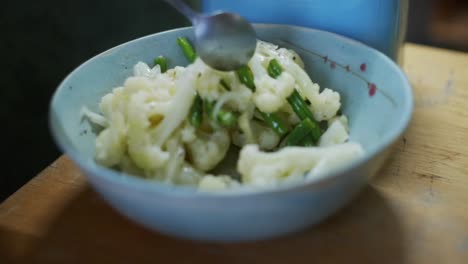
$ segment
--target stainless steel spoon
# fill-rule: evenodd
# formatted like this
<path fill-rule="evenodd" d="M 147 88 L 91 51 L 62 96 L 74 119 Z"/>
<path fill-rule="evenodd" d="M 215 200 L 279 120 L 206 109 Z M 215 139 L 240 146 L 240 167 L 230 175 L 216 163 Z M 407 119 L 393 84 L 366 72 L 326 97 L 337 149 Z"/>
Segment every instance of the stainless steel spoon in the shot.
<path fill-rule="evenodd" d="M 228 71 L 235 70 L 247 64 L 255 52 L 256 46 L 256 34 L 251 24 L 243 18 L 237 14 L 224 12 L 211 15 L 205 15 L 199 14 L 194 11 L 181 0 L 165 0 L 189 19 L 192 23 L 194 27 L 195 39 L 195 46 L 198 56 L 208 65 L 215 69 L 223 71 Z"/>

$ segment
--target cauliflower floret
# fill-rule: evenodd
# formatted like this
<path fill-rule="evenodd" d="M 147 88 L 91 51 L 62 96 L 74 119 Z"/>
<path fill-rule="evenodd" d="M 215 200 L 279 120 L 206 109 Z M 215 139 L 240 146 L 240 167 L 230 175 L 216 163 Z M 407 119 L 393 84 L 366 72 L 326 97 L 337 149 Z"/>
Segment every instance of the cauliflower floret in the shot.
<path fill-rule="evenodd" d="M 258 143 L 261 148 L 261 149 L 268 150 L 273 150 L 278 144 L 280 139 L 278 135 L 273 131 L 270 129 L 264 129 L 258 136 Z"/>
<path fill-rule="evenodd" d="M 201 179 L 205 174 L 202 172 L 192 167 L 189 163 L 185 162 L 182 166 L 180 173 L 174 180 L 173 183 L 179 185 L 194 186 L 198 185 Z"/>
<path fill-rule="evenodd" d="M 160 168 L 164 167 L 170 157 L 169 153 L 165 151 L 159 146 L 151 144 L 150 139 L 143 133 L 132 133 L 132 136 L 129 136 L 128 145 L 128 152 L 130 156 L 133 160 L 137 166 L 147 171 L 151 171 Z M 143 138 L 138 139 L 139 135 Z"/>
<path fill-rule="evenodd" d="M 154 68 L 150 68 L 147 64 L 142 62 L 138 62 L 134 67 L 134 76 L 137 76 L 146 77 L 150 79 L 154 79 L 155 78 L 159 75 L 161 74 L 160 66 L 158 65 L 157 64 Z"/>
<path fill-rule="evenodd" d="M 194 86 L 202 98 L 212 101 L 224 100 L 231 110 L 242 112 L 249 108 L 251 104 L 252 91 L 240 82 L 235 72 L 225 72 L 217 71 L 209 67 L 201 60 L 197 59 L 193 66 L 196 70 L 196 80 Z"/>
<path fill-rule="evenodd" d="M 163 151 L 160 145 L 154 144 L 153 138 L 149 132 L 154 128 L 148 112 L 147 94 L 143 89 L 131 95 L 128 101 L 127 110 L 127 127 L 128 131 L 127 135 L 128 153 L 137 166 L 147 171 L 163 167 L 168 160 L 170 156 L 168 152 Z M 161 120 L 156 124 L 153 125 L 157 127 L 161 121 Z"/>
<path fill-rule="evenodd" d="M 363 153 L 362 147 L 358 144 L 354 143 L 345 143 L 345 144 L 327 147 L 310 147 L 306 148 L 300 147 L 288 147 L 275 152 L 266 153 L 260 151 L 257 145 L 247 145 L 242 149 L 238 163 L 238 170 L 242 177 L 242 182 L 245 184 L 260 187 L 272 187 L 287 178 L 302 175 L 314 169 L 317 164 L 326 164 L 333 163 L 333 166 L 322 166 L 311 172 L 311 177 L 317 177 L 317 175 L 322 175 L 330 170 L 342 165 L 357 157 L 361 156 Z"/>
<path fill-rule="evenodd" d="M 158 65 L 152 68 L 141 61 L 134 66 L 134 76 L 127 79 L 122 87 L 118 87 L 101 99 L 100 108 L 102 115 L 96 114 L 84 108 L 82 114 L 93 122 L 101 125 L 105 129 L 96 137 L 96 160 L 106 166 L 119 166 L 123 171 L 174 184 L 198 186 L 199 191 L 221 191 L 241 184 L 227 175 L 205 175 L 206 171 L 214 169 L 226 157 L 231 141 L 242 148 L 237 166 L 242 178 L 243 184 L 255 187 L 270 187 L 284 182 L 318 178 L 330 170 L 362 155 L 363 151 L 360 145 L 355 143 L 345 143 L 348 139 L 348 123 L 345 116 L 336 117 L 336 113 L 341 106 L 339 94 L 327 88 L 320 92 L 320 87 L 312 81 L 304 70 L 304 64 L 296 52 L 266 42 L 258 41 L 257 50 L 249 64 L 254 76 L 256 89 L 251 89 L 242 84 L 235 72 L 222 72 L 210 68 L 200 59 L 186 67 L 176 67 L 162 73 Z M 295 89 L 311 103 L 310 107 L 317 121 L 327 120 L 329 127 L 319 140 L 319 147 L 308 148 L 296 147 L 287 147 L 275 152 L 262 152 L 259 150 L 272 150 L 278 147 L 280 137 L 264 123 L 257 121 L 262 115 L 254 116 L 256 110 L 267 113 L 275 113 L 290 126 L 300 121 L 286 100 Z M 223 110 L 239 113 L 238 128 L 225 129 L 206 119 L 198 130 L 187 121 L 190 108 L 197 93 L 204 99 L 214 103 L 213 113 Z M 272 59 L 277 59 L 284 71 L 276 78 L 268 76 L 267 67 Z M 224 170 L 219 173 L 231 174 Z"/>
<path fill-rule="evenodd" d="M 227 131 L 223 129 L 219 129 L 210 134 L 205 133 L 201 131 L 197 133 L 197 138 L 192 142 L 186 144 L 187 151 L 194 167 L 203 171 L 208 171 L 214 168 L 224 157 L 229 149 L 230 141 L 229 135 Z"/>
<path fill-rule="evenodd" d="M 273 149 L 279 144 L 280 138 L 272 129 L 264 125 L 257 121 L 252 121 L 252 129 L 257 142 L 261 149 L 267 150 L 271 150 Z"/>
<path fill-rule="evenodd" d="M 327 88 L 320 93 L 320 88 L 318 84 L 312 82 L 312 81 L 308 75 L 297 62 L 292 59 L 296 55 L 290 56 L 280 55 L 277 50 L 276 52 L 270 51 L 270 56 L 274 56 L 283 67 L 284 71 L 282 75 L 286 72 L 290 74 L 294 78 L 296 86 L 300 94 L 311 102 L 310 108 L 314 114 L 315 119 L 319 121 L 327 120 L 335 116 L 341 105 L 339 94 Z"/>
<path fill-rule="evenodd" d="M 313 113 L 315 118 L 320 121 L 327 120 L 336 115 L 337 111 L 339 110 L 341 106 L 339 93 L 327 88 L 325 88 L 320 94 L 312 99 L 307 98 L 312 102 L 310 107 Z"/>
<path fill-rule="evenodd" d="M 214 192 L 226 190 L 226 189 L 239 186 L 239 183 L 230 177 L 231 176 L 221 175 L 215 176 L 211 175 L 207 175 L 203 177 L 199 183 L 198 188 L 199 191 L 208 192 Z"/>
<path fill-rule="evenodd" d="M 291 74 L 295 77 L 298 89 L 300 94 L 310 101 L 311 105 L 310 106 L 316 120 L 319 121 L 327 120 L 335 116 L 341 106 L 340 97 L 338 93 L 326 88 L 320 93 L 320 86 L 317 84 L 312 82 L 309 77 L 300 67 L 295 64 L 291 64 L 290 63 L 291 67 L 286 67 Z"/>
<path fill-rule="evenodd" d="M 164 145 L 166 151 L 170 153 L 169 159 L 163 170 L 160 170 L 161 174 L 160 178 L 169 183 L 173 183 L 175 178 L 176 178 L 180 175 L 182 167 L 185 162 L 185 150 L 183 146 L 180 141 L 180 129 L 176 130 L 172 136 L 168 139 Z"/>
<path fill-rule="evenodd" d="M 195 90 L 199 93 L 202 98 L 208 99 L 212 101 L 216 100 L 224 91 L 220 84 L 221 78 L 220 74 L 217 74 L 213 69 L 209 67 L 198 57 L 195 62 L 191 65 L 189 67 L 194 69 L 196 77 L 193 83 Z"/>
<path fill-rule="evenodd" d="M 175 68 L 171 74 L 161 74 L 158 68 L 149 69 L 145 63 L 138 63 L 134 69 L 136 77 L 131 77 L 126 80 L 123 87 L 119 87 L 103 97 L 100 104 L 101 111 L 108 122 L 110 126 L 98 136 L 96 143 L 96 157 L 99 162 L 108 166 L 117 165 L 122 159 L 123 153 L 127 153 L 137 167 L 148 173 L 165 166 L 171 154 L 161 148 L 168 138 L 186 117 L 190 102 L 182 103 L 193 99 L 193 88 L 186 83 L 193 79 L 193 72 Z M 177 72 L 184 74 L 182 80 L 175 78 Z M 177 85 L 177 92 L 172 92 Z"/>
<path fill-rule="evenodd" d="M 255 54 L 249 63 L 249 65 L 254 75 L 254 80 L 256 88 L 253 98 L 255 104 L 262 112 L 271 113 L 277 111 L 286 103 L 286 98 L 293 92 L 295 84 L 294 78 L 288 73 L 283 72 L 282 74 L 275 79 L 269 76 L 267 72 L 267 68 L 270 61 L 275 58 L 275 52 L 264 47 L 264 51 L 262 54 L 261 50 Z M 274 48 L 276 46 L 269 44 L 265 44 Z"/>
<path fill-rule="evenodd" d="M 124 104 L 121 99 L 124 94 L 124 88 L 122 87 L 114 88 L 112 93 L 108 94 L 101 99 L 100 107 L 103 117 L 107 124 L 107 127 L 96 137 L 96 161 L 105 166 L 114 166 L 120 163 L 125 153 L 127 128 L 125 123 L 126 119 L 125 115 L 123 111 L 125 108 Z"/>
<path fill-rule="evenodd" d="M 251 102 L 250 100 L 252 96 L 252 91 L 243 85 L 239 86 L 229 86 L 232 87 L 237 87 L 231 91 L 223 93 L 216 101 L 220 106 L 226 105 L 230 109 L 233 111 L 243 112 L 248 110 L 251 106 Z"/>
<path fill-rule="evenodd" d="M 286 102 L 286 98 L 294 91 L 295 81 L 293 77 L 289 73 L 283 72 L 278 78 L 274 79 L 267 75 L 263 75 L 263 76 L 255 79 L 256 90 L 253 99 L 255 104 L 261 112 L 270 113 L 278 111 Z"/>
<path fill-rule="evenodd" d="M 189 66 L 183 73 L 182 76 L 179 76 L 171 87 L 176 90 L 171 98 L 169 106 L 163 120 L 153 129 L 150 132 L 155 144 L 161 146 L 180 125 L 186 118 L 195 97 L 195 91 L 193 85 L 196 78 L 197 68 Z"/>
<path fill-rule="evenodd" d="M 336 121 L 340 122 L 343 126 L 348 134 L 349 132 L 349 125 L 348 118 L 344 115 L 339 115 L 341 116 L 336 116 L 328 120 L 328 126 L 330 126 Z"/>
<path fill-rule="evenodd" d="M 242 112 L 247 110 L 251 105 L 251 100 L 253 93 L 249 88 L 244 85 L 241 85 L 237 86 L 232 86 L 230 87 L 235 87 L 231 93 L 235 94 L 234 95 L 231 99 L 232 100 L 227 101 L 227 105 L 232 109 L 236 111 Z"/>
<path fill-rule="evenodd" d="M 348 164 L 352 161 L 357 159 L 363 155 L 364 151 L 359 143 L 353 143 L 352 142 L 341 144 L 323 148 L 325 149 L 330 148 L 329 153 L 326 153 L 324 157 L 317 162 L 314 168 L 309 171 L 306 176 L 306 180 L 318 179 L 322 177 L 332 170 L 341 167 L 346 164 Z"/>
<path fill-rule="evenodd" d="M 249 112 L 245 112 L 238 118 L 238 123 L 241 133 L 240 132 L 238 137 L 236 134 L 236 138 L 235 143 L 236 141 L 238 146 L 242 146 L 246 144 L 255 144 L 257 140 L 256 139 L 254 135 L 254 133 L 251 126 L 251 121 L 250 121 L 253 114 L 247 113 Z"/>
<path fill-rule="evenodd" d="M 257 51 L 249 63 L 254 73 L 257 85 L 260 85 L 260 81 L 267 77 L 266 69 L 270 60 L 275 58 L 283 67 L 283 72 L 281 76 L 288 72 L 294 81 L 296 87 L 301 95 L 311 102 L 310 108 L 314 114 L 315 119 L 319 121 L 327 120 L 335 116 L 341 106 L 339 94 L 327 88 L 320 93 L 320 88 L 318 84 L 313 83 L 309 76 L 303 69 L 303 63 L 298 54 L 290 50 L 282 48 L 278 49 L 278 46 L 270 43 L 259 41 L 257 45 Z M 261 111 L 270 112 L 268 107 L 272 108 L 277 106 L 281 102 L 268 90 L 259 92 L 259 96 L 255 96 L 255 102 Z M 272 85 L 266 85 L 267 88 Z"/>
<path fill-rule="evenodd" d="M 299 66 L 302 68 L 304 68 L 304 63 L 301 58 L 297 53 L 297 52 L 291 49 L 281 48 L 279 50 L 278 48 L 278 53 L 279 57 L 285 57 L 293 61 Z"/>
<path fill-rule="evenodd" d="M 224 72 L 214 71 L 215 73 L 220 75 L 222 80 L 224 84 L 220 83 L 220 87 L 226 92 L 227 91 L 229 95 L 229 100 L 226 100 L 226 103 L 230 109 L 241 112 L 247 111 L 251 106 L 252 90 L 247 87 L 241 83 L 236 73 L 234 72 Z"/>
<path fill-rule="evenodd" d="M 256 54 L 260 54 L 264 56 L 272 56 L 277 54 L 278 46 L 272 43 L 258 40 L 260 41 L 257 41 Z"/>
<path fill-rule="evenodd" d="M 91 122 L 92 123 L 98 125 L 102 127 L 106 127 L 108 126 L 108 122 L 106 118 L 104 116 L 90 110 L 87 107 L 83 106 L 80 113 L 81 117 L 89 119 Z"/>
<path fill-rule="evenodd" d="M 301 58 L 297 53 L 297 52 L 291 49 L 281 48 L 274 44 L 262 41 L 258 41 L 257 44 L 256 54 L 260 55 L 266 58 L 263 61 L 265 67 L 266 67 L 269 60 L 276 57 L 290 60 L 294 62 L 299 66 L 304 69 L 304 64 Z"/>
<path fill-rule="evenodd" d="M 122 102 L 122 99 L 126 100 L 126 96 L 124 96 L 124 87 L 117 87 L 112 90 L 112 92 L 102 97 L 100 102 L 99 107 L 103 115 L 108 122 L 112 122 L 110 120 L 115 113 L 119 113 L 123 114 L 125 109 L 126 102 Z"/>
<path fill-rule="evenodd" d="M 272 129 L 266 126 L 255 120 L 250 120 L 249 125 L 248 131 L 250 131 L 252 139 L 251 139 L 250 143 L 247 142 L 247 136 L 239 131 L 234 131 L 231 136 L 232 136 L 232 140 L 234 145 L 241 147 L 247 144 L 254 144 L 258 144 L 261 149 L 266 150 L 271 150 L 275 148 L 279 145 L 280 138 Z"/>
<path fill-rule="evenodd" d="M 181 66 L 177 66 L 171 69 L 169 69 L 162 75 L 169 78 L 174 81 L 178 79 L 185 73 L 187 68 Z"/>
<path fill-rule="evenodd" d="M 337 118 L 335 118 L 333 122 L 332 121 L 328 128 L 325 132 L 320 138 L 318 146 L 327 146 L 340 144 L 344 143 L 348 140 L 349 136 L 347 131 L 347 127 L 343 124 L 343 119 Z M 346 119 L 346 117 L 343 118 Z"/>
<path fill-rule="evenodd" d="M 171 79 L 167 78 L 163 78 L 151 79 L 144 77 L 130 77 L 125 81 L 124 88 L 121 92 L 124 98 L 132 95 L 138 92 L 143 92 L 147 94 L 148 101 L 165 102 L 170 101 L 173 96 L 170 92 L 171 87 L 173 87 L 174 83 Z"/>
<path fill-rule="evenodd" d="M 183 143 L 188 143 L 193 142 L 196 138 L 196 129 L 186 121 L 185 121 L 182 126 L 181 133 L 181 139 Z"/>
<path fill-rule="evenodd" d="M 146 176 L 146 172 L 137 166 L 134 162 L 128 155 L 124 155 L 122 158 L 120 163 L 119 164 L 119 168 L 124 172 L 133 175 L 138 176 L 142 176 L 140 177 Z"/>
<path fill-rule="evenodd" d="M 126 131 L 124 123 L 124 117 L 120 114 L 115 114 L 113 117 L 113 122 L 98 135 L 96 139 L 96 160 L 102 165 L 111 167 L 116 165 L 120 163 L 124 155 L 126 147 Z"/>

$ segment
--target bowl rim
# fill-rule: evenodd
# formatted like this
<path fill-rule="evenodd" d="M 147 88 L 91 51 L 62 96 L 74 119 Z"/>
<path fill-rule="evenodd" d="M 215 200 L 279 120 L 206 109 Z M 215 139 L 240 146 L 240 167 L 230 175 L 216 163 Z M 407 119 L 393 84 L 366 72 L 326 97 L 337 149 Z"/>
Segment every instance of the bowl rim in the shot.
<path fill-rule="evenodd" d="M 192 186 L 182 186 L 156 181 L 151 181 L 99 165 L 90 157 L 84 157 L 69 145 L 64 137 L 59 136 L 61 126 L 54 121 L 54 105 L 58 98 L 59 92 L 64 89 L 65 85 L 73 75 L 96 59 L 109 54 L 129 44 L 152 38 L 172 32 L 182 31 L 193 28 L 191 26 L 172 29 L 147 35 L 128 41 L 95 55 L 81 64 L 68 74 L 60 83 L 54 92 L 49 105 L 49 128 L 53 138 L 60 149 L 76 163 L 88 178 L 97 177 L 109 183 L 127 188 L 136 189 L 142 192 L 174 197 L 207 198 L 215 197 L 220 198 L 244 197 L 258 196 L 302 190 L 320 189 L 324 186 L 331 184 L 367 163 L 373 158 L 390 148 L 407 129 L 411 121 L 414 109 L 413 92 L 411 85 L 406 75 L 400 67 L 392 60 L 381 52 L 363 43 L 332 32 L 312 28 L 293 25 L 268 23 L 253 23 L 255 29 L 278 28 L 292 28 L 298 31 L 307 31 L 327 35 L 339 41 L 364 48 L 390 66 L 402 78 L 404 98 L 408 101 L 401 106 L 405 106 L 401 120 L 392 132 L 384 137 L 379 146 L 365 152 L 363 156 L 346 165 L 333 169 L 326 175 L 317 179 L 280 184 L 272 188 L 250 188 L 246 186 L 220 192 L 201 192 Z"/>

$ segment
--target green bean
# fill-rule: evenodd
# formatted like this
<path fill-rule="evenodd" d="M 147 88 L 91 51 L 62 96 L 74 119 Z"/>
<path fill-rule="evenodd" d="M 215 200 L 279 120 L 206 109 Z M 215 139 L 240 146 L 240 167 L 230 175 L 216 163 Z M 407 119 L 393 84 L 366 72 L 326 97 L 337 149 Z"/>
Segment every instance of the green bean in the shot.
<path fill-rule="evenodd" d="M 163 73 L 167 71 L 167 60 L 164 56 L 160 56 L 154 59 L 154 63 L 155 65 L 159 65 L 160 67 L 161 73 Z"/>
<path fill-rule="evenodd" d="M 314 135 L 313 142 L 316 143 L 322 134 L 322 130 L 318 124 L 315 120 L 313 115 L 307 104 L 295 89 L 292 94 L 287 98 L 287 100 L 298 117 L 302 120 L 309 119 L 308 124 L 310 121 L 313 125 L 312 130 L 313 128 Z M 272 59 L 269 63 L 267 70 L 268 74 L 273 78 L 277 78 L 283 71 L 283 69 L 276 59 Z"/>
<path fill-rule="evenodd" d="M 277 78 L 282 73 L 283 69 L 276 59 L 272 59 L 269 63 L 268 68 L 267 66 L 267 71 L 271 78 Z"/>
<path fill-rule="evenodd" d="M 262 117 L 264 122 L 271 128 L 275 131 L 275 133 L 281 137 L 283 137 L 286 133 L 287 135 L 288 130 L 287 126 L 286 126 L 281 118 L 275 113 L 266 113 L 259 111 Z"/>
<path fill-rule="evenodd" d="M 206 99 L 204 100 L 203 101 L 203 106 L 204 110 L 208 117 L 209 116 L 211 118 L 214 107 L 215 102 L 214 101 L 210 101 Z"/>
<path fill-rule="evenodd" d="M 197 128 L 201 125 L 203 118 L 203 101 L 201 97 L 197 94 L 192 105 L 190 109 L 190 113 L 189 118 L 190 124 L 196 128 Z"/>
<path fill-rule="evenodd" d="M 287 99 L 292 108 L 299 118 L 302 120 L 306 118 L 310 118 L 313 121 L 315 121 L 314 117 L 311 111 L 304 100 L 303 100 L 301 96 L 296 89 L 293 92 Z"/>
<path fill-rule="evenodd" d="M 309 119 L 310 122 L 313 123 L 314 137 L 314 142 L 317 142 L 320 137 L 322 133 L 322 130 L 317 121 L 315 121 L 314 117 L 311 111 L 301 96 L 297 91 L 298 90 L 294 90 L 294 91 L 287 99 L 292 108 L 298 117 L 302 120 Z"/>
<path fill-rule="evenodd" d="M 214 107 L 216 102 L 212 101 L 204 100 L 203 105 L 207 116 L 214 120 L 222 126 L 227 127 L 232 127 L 236 125 L 237 123 L 237 115 L 233 112 L 222 109 L 219 110 L 216 116 L 213 116 Z"/>
<path fill-rule="evenodd" d="M 312 147 L 316 145 L 311 138 L 312 137 L 307 137 L 299 143 L 301 144 L 299 145 L 306 147 Z"/>
<path fill-rule="evenodd" d="M 294 91 L 287 99 L 290 104 L 295 112 L 301 120 L 305 119 L 306 118 L 310 118 L 311 121 L 315 121 L 314 117 L 307 104 L 296 90 L 294 90 Z M 282 72 L 283 70 L 281 66 L 276 59 L 272 59 L 269 63 L 267 70 L 269 75 L 273 78 L 277 78 Z"/>
<path fill-rule="evenodd" d="M 237 123 L 237 116 L 232 112 L 228 111 L 220 110 L 217 115 L 217 120 L 219 123 L 221 125 L 225 127 L 232 127 L 236 125 Z"/>
<path fill-rule="evenodd" d="M 240 68 L 236 71 L 238 77 L 242 84 L 246 85 L 249 88 L 253 91 L 255 91 L 256 88 L 254 82 L 254 76 L 252 71 L 247 65 Z"/>
<path fill-rule="evenodd" d="M 189 41 L 186 37 L 179 37 L 177 40 L 177 44 L 179 45 L 188 61 L 191 63 L 192 63 L 196 60 L 197 56 L 197 55 L 195 51 Z"/>
<path fill-rule="evenodd" d="M 315 121 L 314 117 L 312 113 L 305 102 L 297 91 L 298 90 L 294 90 L 294 91 L 287 99 L 290 104 L 295 112 L 301 120 L 305 119 L 310 117 L 311 121 Z M 282 72 L 283 70 L 281 66 L 276 59 L 272 59 L 269 63 L 267 70 L 268 74 L 273 78 L 277 78 Z"/>
<path fill-rule="evenodd" d="M 308 118 L 303 119 L 291 132 L 286 138 L 286 142 L 288 146 L 296 146 L 313 145 L 317 143 L 320 137 L 321 133 L 319 128 L 316 123 L 312 121 Z"/>

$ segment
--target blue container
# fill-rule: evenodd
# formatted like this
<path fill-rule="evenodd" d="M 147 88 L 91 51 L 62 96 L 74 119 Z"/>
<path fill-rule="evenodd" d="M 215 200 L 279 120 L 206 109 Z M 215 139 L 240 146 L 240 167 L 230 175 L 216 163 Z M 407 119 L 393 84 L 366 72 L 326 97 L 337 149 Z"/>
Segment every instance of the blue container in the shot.
<path fill-rule="evenodd" d="M 408 0 L 254 0 L 202 0 L 202 11 L 208 13 L 221 10 L 239 13 L 250 21 L 258 23 L 273 23 L 297 25 L 330 31 L 358 40 L 379 50 L 394 60 L 399 61 L 400 48 L 405 36 L 408 5 Z"/>

